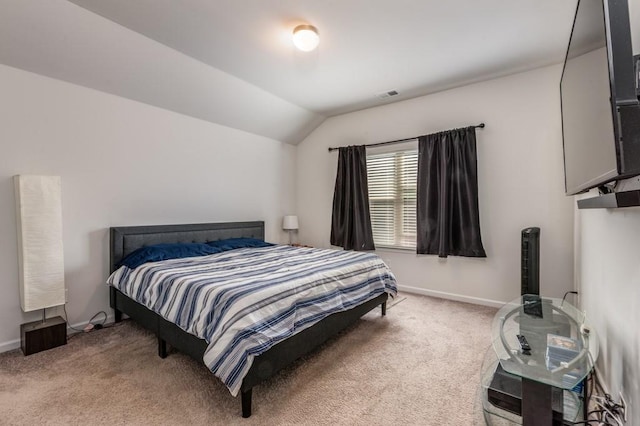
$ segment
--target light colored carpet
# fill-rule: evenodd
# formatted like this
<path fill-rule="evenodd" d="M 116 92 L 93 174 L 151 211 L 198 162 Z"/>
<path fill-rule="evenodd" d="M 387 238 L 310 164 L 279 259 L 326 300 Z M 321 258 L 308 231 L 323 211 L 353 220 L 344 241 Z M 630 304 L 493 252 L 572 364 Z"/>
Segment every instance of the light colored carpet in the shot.
<path fill-rule="evenodd" d="M 155 337 L 130 321 L 71 338 L 66 346 L 24 357 L 19 350 L 0 354 L 0 425 L 64 424 L 69 425 L 121 424 L 150 425 L 202 425 L 207 424 L 236 425 L 474 425 L 482 419 L 477 399 L 482 359 L 490 341 L 490 323 L 496 309 L 439 299 L 403 294 L 389 310 L 386 317 L 381 317 L 379 308 L 368 314 L 354 326 L 319 349 L 253 390 L 253 415 L 248 419 L 241 419 L 240 402 L 201 364 L 173 350 L 164 361 L 157 356 Z"/>

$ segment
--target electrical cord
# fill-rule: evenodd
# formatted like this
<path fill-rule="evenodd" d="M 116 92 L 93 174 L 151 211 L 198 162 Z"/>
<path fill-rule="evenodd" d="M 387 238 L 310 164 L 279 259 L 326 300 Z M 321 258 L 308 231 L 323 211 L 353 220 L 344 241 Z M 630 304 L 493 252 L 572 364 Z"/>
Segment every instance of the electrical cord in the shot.
<path fill-rule="evenodd" d="M 594 422 L 599 425 L 601 425 L 602 424 L 600 420 L 594 419 L 590 420 L 587 420 L 578 422 L 574 422 L 570 424 L 573 425 L 588 425 Z"/>
<path fill-rule="evenodd" d="M 605 412 L 615 420 L 619 426 L 622 426 L 623 424 L 622 420 L 618 416 L 614 414 L 612 410 L 616 410 L 622 407 L 618 404 L 614 403 L 611 399 L 610 395 L 606 394 L 605 393 L 605 397 L 594 396 L 594 402 L 603 409 L 604 413 Z M 612 404 L 614 405 L 609 407 L 606 406 Z M 606 421 L 606 414 L 604 418 Z M 603 403 L 599 401 L 605 402 Z"/>
<path fill-rule="evenodd" d="M 98 325 L 93 323 L 93 320 L 97 317 L 102 314 L 104 316 L 102 320 L 102 322 L 98 323 L 99 325 L 104 326 L 104 323 L 105 325 L 107 319 L 107 315 L 106 312 L 102 311 L 100 311 L 94 315 L 89 321 L 89 323 L 96 325 Z"/>
<path fill-rule="evenodd" d="M 587 392 L 586 400 L 582 402 L 588 406 L 591 402 L 596 405 L 595 409 L 588 412 L 585 419 L 582 421 L 570 423 L 573 425 L 588 425 L 596 423 L 601 426 L 623 426 L 624 422 L 620 419 L 623 414 L 619 411 L 623 406 L 613 401 L 610 395 L 605 392 L 597 374 L 593 369 L 586 380 Z M 596 395 L 597 392 L 605 396 Z M 594 419 L 590 418 L 593 416 L 597 417 Z"/>
<path fill-rule="evenodd" d="M 601 426 L 618 426 L 622 424 L 615 424 L 609 423 L 606 418 L 601 418 L 599 419 L 589 419 L 582 421 L 570 423 L 572 425 L 586 425 L 590 424 L 594 422 Z M 591 415 L 597 414 L 602 417 L 602 413 L 606 413 L 606 411 L 602 409 L 598 409 L 596 410 L 588 411 L 587 418 L 593 416 Z"/>
<path fill-rule="evenodd" d="M 593 391 L 594 383 L 593 372 L 591 372 L 585 380 L 586 392 L 586 397 L 580 399 L 583 399 L 582 404 L 588 404 L 591 398 Z M 596 419 L 590 419 L 588 418 L 596 412 L 592 411 L 586 413 L 586 416 L 585 420 L 577 422 L 572 422 L 571 425 L 588 425 L 592 423 L 590 422 L 595 422 L 600 423 L 600 421 Z"/>
<path fill-rule="evenodd" d="M 69 328 L 75 331 L 79 332 L 83 332 L 85 330 L 81 329 L 77 329 L 72 326 L 71 325 L 68 319 L 68 315 L 66 309 L 66 305 L 67 304 L 63 305 L 63 308 L 65 316 L 65 321 L 66 321 Z"/>
<path fill-rule="evenodd" d="M 107 315 L 105 311 L 100 311 L 93 315 L 88 322 L 88 326 L 90 323 L 94 328 L 99 329 L 104 328 L 104 324 L 106 323 L 107 319 Z M 63 307 L 65 316 L 65 320 L 69 328 L 77 332 L 75 334 L 68 336 L 67 340 L 69 340 L 76 335 L 83 332 L 88 331 L 84 329 L 78 329 L 72 326 L 71 325 L 68 319 L 68 315 L 66 309 L 66 303 Z M 93 321 L 100 315 L 103 315 L 102 322 L 98 322 L 94 323 Z"/>
<path fill-rule="evenodd" d="M 567 296 L 567 295 L 572 294 L 578 295 L 578 292 L 576 291 L 567 291 L 564 295 L 562 299 L 562 301 L 560 307 L 562 307 L 564 303 Z"/>

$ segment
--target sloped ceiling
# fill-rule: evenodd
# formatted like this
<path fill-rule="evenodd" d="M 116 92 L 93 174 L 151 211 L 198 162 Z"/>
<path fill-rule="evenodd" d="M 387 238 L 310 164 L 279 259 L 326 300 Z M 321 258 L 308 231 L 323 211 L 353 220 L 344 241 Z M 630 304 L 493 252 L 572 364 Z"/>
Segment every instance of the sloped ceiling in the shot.
<path fill-rule="evenodd" d="M 571 27 L 576 0 L 447 0 L 243 0 L 46 0 L 0 0 L 0 63 L 100 90 L 288 143 L 298 143 L 327 117 L 370 107 L 383 103 L 406 99 L 562 61 Z M 318 26 L 322 42 L 317 50 L 306 54 L 293 49 L 289 33 L 300 22 Z M 374 95 L 393 88 L 401 95 L 382 101 Z"/>

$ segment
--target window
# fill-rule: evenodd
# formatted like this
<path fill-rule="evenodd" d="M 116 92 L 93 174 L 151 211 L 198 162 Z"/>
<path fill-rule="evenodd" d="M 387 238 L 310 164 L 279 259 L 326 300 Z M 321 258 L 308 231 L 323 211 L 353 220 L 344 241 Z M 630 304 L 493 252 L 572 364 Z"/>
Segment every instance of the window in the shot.
<path fill-rule="evenodd" d="M 389 152 L 367 154 L 367 166 L 369 199 L 373 236 L 376 247 L 416 248 L 416 212 L 417 178 L 417 149 L 413 147 Z"/>

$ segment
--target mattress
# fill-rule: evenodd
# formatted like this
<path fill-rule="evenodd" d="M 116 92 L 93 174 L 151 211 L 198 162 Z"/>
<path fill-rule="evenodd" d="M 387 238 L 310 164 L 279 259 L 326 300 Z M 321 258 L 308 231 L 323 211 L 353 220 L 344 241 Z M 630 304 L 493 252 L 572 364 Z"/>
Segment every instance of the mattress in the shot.
<path fill-rule="evenodd" d="M 212 373 L 222 380 L 234 396 L 239 392 L 244 377 L 251 367 L 254 358 L 284 339 L 313 325 L 333 313 L 345 311 L 374 298 L 385 292 L 393 296 L 397 293 L 396 278 L 382 260 L 372 253 L 285 246 L 277 246 L 256 248 L 242 248 L 211 255 L 146 263 L 133 269 L 122 265 L 106 281 L 128 296 L 190 333 L 206 341 L 208 345 L 203 360 Z"/>

